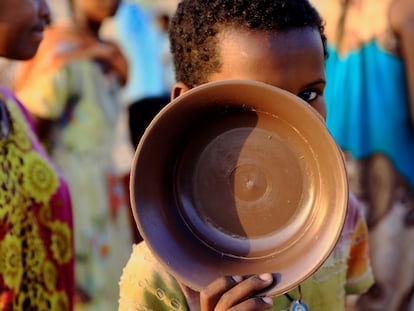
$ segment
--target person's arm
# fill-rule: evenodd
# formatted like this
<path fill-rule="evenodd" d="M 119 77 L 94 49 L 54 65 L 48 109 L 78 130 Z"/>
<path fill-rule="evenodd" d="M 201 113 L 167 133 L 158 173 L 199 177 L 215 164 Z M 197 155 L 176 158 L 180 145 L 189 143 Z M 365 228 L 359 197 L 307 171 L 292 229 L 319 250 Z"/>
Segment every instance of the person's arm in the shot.
<path fill-rule="evenodd" d="M 47 70 L 47 66 L 52 66 L 57 68 L 68 63 L 72 60 L 84 58 L 100 61 L 118 74 L 122 85 L 126 84 L 128 77 L 128 64 L 126 59 L 120 48 L 115 43 L 107 41 L 100 41 L 88 39 L 88 40 L 81 38 L 70 38 L 65 45 L 65 49 L 63 52 L 57 53 L 53 59 L 53 64 L 45 63 L 45 70 Z"/>
<path fill-rule="evenodd" d="M 395 0 L 391 5 L 389 11 L 389 16 L 390 26 L 397 37 L 399 42 L 400 52 L 405 64 L 407 79 L 407 84 L 410 102 L 411 121 L 414 126 L 414 2 L 411 0 Z"/>
<path fill-rule="evenodd" d="M 124 55 L 120 49 L 117 45 L 111 42 L 101 42 L 91 47 L 90 51 L 91 55 L 90 56 L 96 59 L 104 62 L 113 70 L 119 75 L 122 85 L 126 84 L 128 77 L 128 64 L 126 59 Z"/>

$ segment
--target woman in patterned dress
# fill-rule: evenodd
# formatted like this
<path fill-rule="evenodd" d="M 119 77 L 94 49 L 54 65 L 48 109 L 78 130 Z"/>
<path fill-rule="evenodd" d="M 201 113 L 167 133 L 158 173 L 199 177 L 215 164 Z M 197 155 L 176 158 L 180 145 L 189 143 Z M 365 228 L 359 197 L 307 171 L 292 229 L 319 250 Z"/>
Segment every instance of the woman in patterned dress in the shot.
<path fill-rule="evenodd" d="M 1 86 L 0 91 L 0 311 L 27 310 L 73 311 L 74 275 L 73 267 L 74 263 L 72 213 L 68 187 L 61 174 L 50 160 L 37 138 L 30 116 L 11 91 Z M 2 0 L 0 4 L 0 56 L 15 60 L 24 60 L 33 57 L 43 37 L 43 32 L 50 19 L 50 12 L 45 0 Z"/>

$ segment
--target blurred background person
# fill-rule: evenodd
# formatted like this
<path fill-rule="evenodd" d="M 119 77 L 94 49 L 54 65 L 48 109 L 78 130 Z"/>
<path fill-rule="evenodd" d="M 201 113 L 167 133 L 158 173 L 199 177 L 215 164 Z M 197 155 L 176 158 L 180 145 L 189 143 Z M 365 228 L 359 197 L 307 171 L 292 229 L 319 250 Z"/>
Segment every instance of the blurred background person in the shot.
<path fill-rule="evenodd" d="M 350 186 L 364 207 L 369 227 L 369 239 L 371 262 L 376 282 L 369 292 L 358 299 L 356 310 L 384 310 L 399 311 L 414 310 L 414 251 L 412 247 L 414 243 L 414 82 L 414 2 L 410 0 L 312 0 L 326 20 L 326 32 L 330 43 L 329 56 L 326 63 L 327 83 L 325 92 L 328 112 L 327 125 L 336 140 L 345 152 L 347 162 Z"/>
<path fill-rule="evenodd" d="M 73 311 L 74 277 L 74 262 L 72 209 L 68 187 L 60 171 L 56 168 L 38 140 L 31 118 L 27 111 L 10 90 L 1 85 L 0 90 L 0 296 L 0 310 L 6 311 L 23 310 Z M 7 60 L 17 61 L 29 59 L 34 56 L 43 37 L 43 32 L 50 20 L 50 12 L 45 0 L 1 0 L 0 5 L 0 56 Z M 14 78 L 13 71 L 7 70 L 7 77 L 2 70 L 0 80 L 11 82 Z"/>
<path fill-rule="evenodd" d="M 70 13 L 64 18 L 55 20 L 54 25 L 45 32 L 45 37 L 34 59 L 18 66 L 16 80 L 16 91 L 34 117 L 40 138 L 55 162 L 64 173 L 69 183 L 73 203 L 75 247 L 76 310 L 116 310 L 119 277 L 132 247 L 129 200 L 125 186 L 125 170 L 129 170 L 130 158 L 126 157 L 126 169 L 122 172 L 119 166 L 123 162 L 116 158 L 123 154 L 119 145 L 120 139 L 117 133 L 121 112 L 119 102 L 120 90 L 127 80 L 127 61 L 116 44 L 100 37 L 101 24 L 108 18 L 116 14 L 120 0 L 103 1 L 99 0 L 73 0 L 69 3 Z"/>
<path fill-rule="evenodd" d="M 129 127 L 132 146 L 136 148 L 140 138 L 153 118 L 170 100 L 169 92 L 175 81 L 174 72 L 167 33 L 170 15 L 176 1 L 155 1 L 150 4 L 143 1 L 127 1 L 123 2 L 114 21 L 115 35 L 128 60 L 130 71 L 130 77 L 123 91 L 123 100 L 129 110 Z"/>

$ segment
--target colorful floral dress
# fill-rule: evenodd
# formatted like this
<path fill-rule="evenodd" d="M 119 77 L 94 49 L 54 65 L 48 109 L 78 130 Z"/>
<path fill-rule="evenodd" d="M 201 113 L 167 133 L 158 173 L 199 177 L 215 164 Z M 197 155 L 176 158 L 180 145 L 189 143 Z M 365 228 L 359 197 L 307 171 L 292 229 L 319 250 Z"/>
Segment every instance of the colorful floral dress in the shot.
<path fill-rule="evenodd" d="M 118 285 L 120 275 L 131 251 L 132 243 L 129 202 L 123 181 L 117 174 L 114 161 L 114 148 L 116 141 L 116 128 L 119 110 L 117 98 L 120 87 L 116 74 L 108 70 L 104 70 L 101 63 L 84 56 L 81 49 L 83 42 L 82 34 L 52 28 L 45 32 L 45 38 L 41 45 L 37 55 L 27 66 L 34 66 L 29 73 L 33 79 L 27 79 L 17 92 L 30 112 L 37 117 L 52 122 L 49 141 L 44 141 L 55 163 L 64 173 L 70 187 L 74 218 L 76 294 L 75 310 L 88 310 L 111 311 L 116 310 L 119 290 Z M 46 63 L 42 70 L 35 68 L 40 62 Z"/>
<path fill-rule="evenodd" d="M 1 117 L 9 119 L 11 126 L 8 135 L 0 139 L 0 311 L 34 310 L 73 311 L 74 278 L 74 269 L 73 232 L 71 203 L 67 185 L 50 161 L 37 139 L 26 111 L 7 89 L 0 88 L 0 101 L 6 108 L 6 114 Z"/>
<path fill-rule="evenodd" d="M 372 284 L 373 280 L 369 263 L 367 243 L 367 227 L 358 204 L 355 199 L 351 196 L 345 223 L 341 236 L 334 250 L 317 272 L 301 285 L 302 296 L 303 300 L 308 306 L 310 310 L 325 311 L 338 311 L 345 310 L 345 295 L 364 293 Z M 123 272 L 120 283 L 120 298 L 119 311 L 143 310 L 148 311 L 158 311 L 169 310 L 173 311 L 192 310 L 200 310 L 199 299 L 199 294 L 180 284 L 153 255 L 146 244 L 142 242 L 134 247 L 131 257 Z M 270 310 L 288 310 L 291 302 L 287 295 L 283 295 L 274 298 L 274 307 Z M 298 289 L 294 289 L 287 294 L 292 298 L 298 298 Z"/>

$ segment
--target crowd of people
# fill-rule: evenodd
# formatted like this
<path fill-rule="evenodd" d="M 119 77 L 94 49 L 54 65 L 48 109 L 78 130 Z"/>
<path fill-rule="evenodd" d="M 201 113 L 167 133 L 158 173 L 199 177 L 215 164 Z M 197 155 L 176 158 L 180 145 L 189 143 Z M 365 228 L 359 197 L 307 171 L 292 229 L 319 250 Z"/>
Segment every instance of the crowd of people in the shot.
<path fill-rule="evenodd" d="M 136 1 L 66 0 L 64 18 L 56 15 L 45 0 L 1 0 L 0 9 L 0 80 L 3 85 L 0 91 L 0 310 L 112 311 L 147 310 L 374 310 L 414 311 L 414 252 L 410 250 L 414 239 L 414 55 L 414 3 L 407 0 L 180 0 L 174 12 L 158 11 Z M 194 88 L 210 82 L 230 79 L 255 80 L 283 89 L 299 97 L 319 114 L 344 154 L 350 188 L 348 207 L 343 229 L 335 248 L 321 267 L 297 288 L 274 298 L 261 293 L 275 282 L 273 272 L 247 276 L 223 275 L 200 291 L 188 287 L 159 261 L 135 226 L 130 199 L 130 172 L 135 149 L 148 124 L 165 105 Z M 104 36 L 103 27 L 110 20 L 113 24 L 112 36 Z"/>

